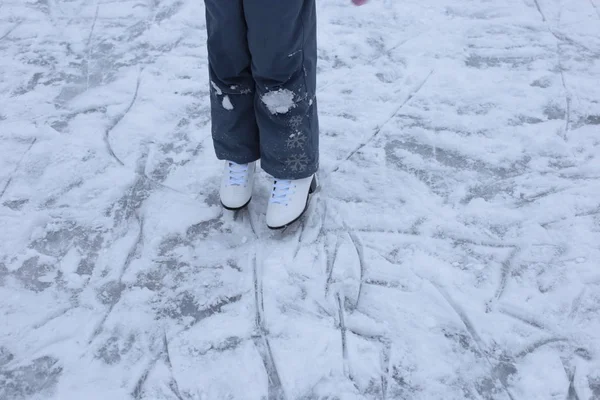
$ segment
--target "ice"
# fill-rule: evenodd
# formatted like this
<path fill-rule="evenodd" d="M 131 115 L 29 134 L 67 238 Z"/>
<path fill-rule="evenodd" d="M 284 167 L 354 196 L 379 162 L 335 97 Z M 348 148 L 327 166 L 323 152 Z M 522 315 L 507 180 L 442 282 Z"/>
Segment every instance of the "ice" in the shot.
<path fill-rule="evenodd" d="M 163 400 L 236 399 L 488 399 L 600 399 L 600 58 L 600 4 L 596 1 L 528 0 L 524 1 L 378 0 L 356 8 L 347 0 L 317 1 L 319 42 L 318 85 L 322 189 L 314 196 L 306 219 L 282 232 L 270 232 L 264 224 L 271 181 L 260 171 L 250 209 L 233 214 L 222 210 L 218 196 L 221 168 L 211 144 L 210 95 L 228 110 L 236 104 L 229 91 L 247 93 L 248 88 L 218 88 L 208 78 L 204 2 L 189 0 L 131 1 L 3 1 L 0 11 L 0 399 L 110 399 Z M 293 108 L 294 93 L 274 91 L 262 99 L 274 114 Z M 286 133 L 299 147 L 303 141 Z"/>

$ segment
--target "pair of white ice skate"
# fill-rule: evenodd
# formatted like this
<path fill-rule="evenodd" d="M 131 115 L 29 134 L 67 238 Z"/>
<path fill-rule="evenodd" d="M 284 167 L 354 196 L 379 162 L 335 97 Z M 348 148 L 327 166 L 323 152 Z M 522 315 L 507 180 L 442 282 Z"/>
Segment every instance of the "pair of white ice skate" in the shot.
<path fill-rule="evenodd" d="M 266 225 L 272 229 L 281 229 L 291 224 L 300 218 L 308 207 L 309 196 L 317 189 L 317 179 L 315 174 L 306 178 L 294 180 L 275 180 L 269 201 L 266 216 Z M 220 197 L 223 207 L 229 210 L 238 210 L 247 206 L 251 199 L 253 191 L 256 162 L 245 164 L 239 164 L 226 160 L 220 190 Z"/>

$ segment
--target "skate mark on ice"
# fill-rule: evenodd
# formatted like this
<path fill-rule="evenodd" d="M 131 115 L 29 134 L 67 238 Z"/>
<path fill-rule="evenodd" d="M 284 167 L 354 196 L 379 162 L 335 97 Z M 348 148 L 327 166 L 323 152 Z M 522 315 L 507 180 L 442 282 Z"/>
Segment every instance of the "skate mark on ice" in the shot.
<path fill-rule="evenodd" d="M 562 59 L 564 58 L 563 52 L 561 49 L 561 43 L 564 41 L 570 42 L 569 38 L 560 35 L 548 27 L 548 29 L 553 36 L 557 39 L 557 45 L 558 69 L 560 74 L 561 80 L 561 84 L 563 88 L 565 97 L 565 103 L 566 111 L 564 116 L 565 124 L 564 131 L 562 136 L 563 140 L 567 141 L 571 125 L 571 107 L 572 100 L 570 92 L 567 86 L 566 81 Z"/>
<path fill-rule="evenodd" d="M 238 348 L 241 344 L 251 339 L 254 339 L 254 337 L 250 338 L 244 338 L 235 336 L 231 336 L 226 338 L 222 343 L 216 345 L 211 344 L 209 348 L 204 350 L 198 351 L 197 355 L 204 356 L 211 352 L 215 352 L 219 353 L 224 352 L 230 350 L 234 350 Z"/>
<path fill-rule="evenodd" d="M 524 323 L 535 328 L 549 333 L 553 333 L 553 330 L 546 324 L 542 322 L 538 321 L 531 315 L 527 315 L 519 310 L 512 307 L 503 306 L 499 306 L 497 311 L 501 313 Z"/>
<path fill-rule="evenodd" d="M 121 223 L 130 221 L 132 218 L 138 220 L 137 213 L 146 199 L 150 196 L 152 187 L 151 182 L 147 181 L 143 175 L 136 174 L 136 179 L 124 195 L 115 203 L 113 208 L 111 211 L 114 216 L 114 225 L 115 227 Z"/>
<path fill-rule="evenodd" d="M 563 64 L 562 61 L 563 57 L 563 53 L 561 49 L 561 43 L 566 42 L 577 47 L 582 47 L 594 54 L 595 52 L 583 45 L 571 39 L 566 36 L 555 31 L 549 25 L 546 17 L 540 5 L 538 0 L 534 0 L 537 9 L 549 33 L 555 37 L 557 41 L 557 45 L 558 69 L 560 74 L 562 87 L 565 93 L 565 102 L 566 112 L 564 118 L 565 122 L 564 131 L 562 136 L 563 140 L 567 141 L 569 132 L 570 131 L 572 118 L 571 116 L 572 100 L 570 92 L 567 87 Z"/>
<path fill-rule="evenodd" d="M 446 291 L 446 290 L 432 281 L 428 280 L 437 290 L 451 307 L 463 323 L 468 332 L 475 342 L 479 349 L 482 354 L 486 354 L 486 345 L 478 334 L 474 327 L 474 326 L 462 308 L 456 303 L 454 301 Z"/>
<path fill-rule="evenodd" d="M 49 208 L 54 205 L 55 205 L 59 198 L 63 196 L 72 190 L 81 187 L 84 183 L 82 179 L 78 179 L 78 180 L 69 184 L 65 187 L 60 189 L 60 191 L 46 199 L 46 201 L 41 205 L 45 208 Z"/>
<path fill-rule="evenodd" d="M 371 335 L 363 333 L 349 327 L 347 327 L 347 331 L 351 332 L 354 335 L 370 342 L 380 344 L 382 347 L 380 356 L 382 373 L 380 379 L 381 400 L 387 400 L 388 383 L 391 378 L 391 351 L 392 341 L 384 335 Z"/>
<path fill-rule="evenodd" d="M 306 213 L 306 217 L 302 219 L 297 240 L 292 259 L 295 260 L 303 246 L 315 243 L 325 234 L 325 220 L 327 216 L 327 203 L 318 198 L 315 205 L 309 205 L 310 209 Z M 315 238 L 304 239 L 311 233 L 311 229 L 316 229 L 318 226 L 318 232 Z M 313 215 L 317 217 L 318 223 L 316 224 L 309 224 Z M 307 224 L 308 226 L 309 231 L 307 233 Z"/>
<path fill-rule="evenodd" d="M 105 313 L 103 317 L 94 330 L 87 344 L 90 345 L 98 335 L 102 332 L 106 321 L 121 297 L 125 286 L 122 282 L 122 279 L 132 261 L 140 256 L 140 251 L 143 245 L 144 219 L 135 214 L 135 217 L 138 224 L 138 234 L 134 243 L 130 250 L 122 267 L 117 280 L 109 282 L 102 287 L 101 291 L 98 295 L 103 303 L 109 304 L 109 308 Z M 108 296 L 103 296 L 101 295 L 107 291 Z"/>
<path fill-rule="evenodd" d="M 405 280 L 404 281 L 383 277 L 365 277 L 362 281 L 363 285 L 374 286 L 389 289 L 397 289 L 403 292 L 413 292 L 414 288 L 410 283 Z M 402 261 L 397 260 L 397 255 L 398 247 L 386 254 L 380 249 L 374 246 L 367 245 L 366 247 L 370 249 L 380 257 L 391 265 L 402 268 L 405 267 Z"/>
<path fill-rule="evenodd" d="M 350 368 L 348 355 L 347 334 L 347 328 L 345 322 L 344 308 L 342 299 L 339 291 L 336 295 L 336 300 L 338 308 L 338 313 L 340 333 L 342 350 L 342 355 L 343 371 L 345 376 L 356 386 L 352 373 Z"/>
<path fill-rule="evenodd" d="M 96 5 L 94 16 L 88 37 L 86 43 L 86 47 L 89 52 L 90 44 L 91 44 L 94 32 L 98 17 L 100 5 L 100 4 L 99 0 Z"/>
<path fill-rule="evenodd" d="M 535 4 L 537 10 L 542 18 L 543 22 L 545 23 L 547 20 L 543 11 L 539 4 L 538 0 L 534 0 L 534 4 Z"/>
<path fill-rule="evenodd" d="M 354 246 L 358 256 L 359 260 L 360 273 L 359 282 L 359 287 L 357 296 L 355 304 L 352 304 L 351 310 L 357 309 L 361 296 L 364 282 L 365 272 L 366 265 L 364 259 L 364 247 L 359 237 L 351 229 L 346 226 L 347 232 Z"/>
<path fill-rule="evenodd" d="M 593 354 L 588 350 L 584 348 L 580 347 L 579 347 L 574 350 L 574 354 L 583 359 L 587 361 L 590 361 L 594 359 L 595 358 Z"/>
<path fill-rule="evenodd" d="M 451 341 L 462 349 L 471 353 L 477 356 L 481 357 L 482 355 L 481 351 L 475 342 L 469 335 L 469 332 L 465 332 L 464 330 L 458 328 L 448 327 L 441 330 L 445 338 Z"/>
<path fill-rule="evenodd" d="M 124 275 L 131 263 L 134 259 L 140 257 L 140 250 L 143 245 L 144 223 L 144 218 L 139 217 L 136 212 L 135 219 L 138 224 L 138 235 L 135 242 L 133 246 L 128 254 L 119 276 L 119 281 L 120 283 Z"/>
<path fill-rule="evenodd" d="M 390 289 L 400 289 L 404 291 L 408 290 L 407 289 L 406 285 L 403 284 L 397 281 L 390 281 L 379 279 L 375 279 L 367 278 L 364 282 L 364 284 L 373 286 L 377 286 Z"/>
<path fill-rule="evenodd" d="M 595 0 L 589 0 L 596 13 L 596 14 L 600 20 L 600 10 L 596 4 L 595 5 Z"/>
<path fill-rule="evenodd" d="M 54 320 L 63 316 L 76 307 L 74 306 L 71 306 L 64 308 L 53 313 L 42 320 L 32 325 L 32 329 L 39 329 L 43 327 Z"/>
<path fill-rule="evenodd" d="M 255 239 L 259 239 L 259 237 L 258 232 L 256 228 L 256 224 L 254 220 L 253 215 L 249 207 L 246 207 L 246 212 L 245 216 L 246 216 L 253 235 L 254 235 Z"/>
<path fill-rule="evenodd" d="M 258 259 L 256 251 L 255 254 L 250 256 L 253 269 L 253 283 L 255 302 L 255 327 L 257 334 L 253 337 L 253 341 L 261 357 L 268 379 L 268 400 L 285 400 L 286 398 L 273 355 L 269 339 L 264 315 L 264 306 L 262 276 L 262 269 Z"/>
<path fill-rule="evenodd" d="M 163 345 L 164 349 L 163 352 L 165 360 L 171 376 L 171 378 L 169 383 L 169 387 L 178 400 L 183 400 L 179 387 L 177 380 L 174 373 L 170 356 L 169 348 L 167 339 L 165 331 L 163 337 Z"/>
<path fill-rule="evenodd" d="M 182 305 L 179 316 L 188 317 L 194 319 L 182 329 L 176 333 L 172 338 L 173 339 L 190 330 L 200 322 L 217 314 L 222 312 L 223 308 L 231 304 L 237 303 L 242 299 L 242 294 L 237 295 L 220 299 L 215 303 L 202 309 L 199 309 L 193 306 Z M 132 393 L 133 398 L 140 399 L 143 394 L 143 389 L 149 373 L 155 368 L 159 360 L 163 359 L 170 372 L 169 388 L 179 400 L 183 400 L 183 396 L 180 390 L 171 361 L 168 343 L 165 332 L 163 339 L 163 348 L 160 352 L 148 365 L 146 370 L 139 379 Z M 199 355 L 204 355 L 212 350 L 218 351 L 233 348 L 239 344 L 240 340 L 228 346 L 227 344 L 221 347 L 216 348 L 213 346 Z M 194 302 L 190 295 L 185 301 Z M 187 393 L 185 398 L 188 398 Z"/>
<path fill-rule="evenodd" d="M 6 33 L 1 36 L 0 37 L 0 41 L 1 41 L 6 38 L 16 29 L 22 24 L 22 21 L 20 21 L 18 22 L 10 28 L 9 29 Z"/>
<path fill-rule="evenodd" d="M 561 81 L 565 95 L 566 111 L 565 120 L 565 124 L 563 136 L 563 140 L 567 141 L 571 125 L 571 106 L 572 100 L 571 95 L 568 89 L 566 84 L 566 80 L 564 70 L 562 63 L 562 52 L 560 49 L 560 44 L 557 44 L 559 61 L 559 68 L 561 77 Z"/>
<path fill-rule="evenodd" d="M 468 244 L 473 245 L 501 249 L 513 249 L 517 248 L 517 243 L 512 243 L 505 241 L 495 241 L 452 236 L 451 236 L 444 233 L 431 236 L 431 238 L 438 239 L 451 239 L 453 246 L 460 246 Z"/>
<path fill-rule="evenodd" d="M 517 255 L 520 251 L 520 248 L 516 247 L 518 248 L 514 248 L 510 255 L 502 262 L 501 275 L 500 282 L 493 299 L 489 300 L 486 306 L 489 313 L 493 307 L 494 307 L 503 295 L 506 288 L 509 276 L 512 269 L 512 265 Z"/>
<path fill-rule="evenodd" d="M 87 40 L 86 45 L 86 57 L 85 64 L 84 69 L 85 67 L 86 83 L 86 88 L 89 89 L 90 85 L 90 66 L 92 55 L 92 49 L 91 45 L 94 33 L 94 32 L 98 17 L 100 5 L 99 0 L 97 3 L 93 20 Z"/>
<path fill-rule="evenodd" d="M 161 189 L 182 195 L 183 195 L 195 201 L 198 200 L 199 195 L 193 195 L 191 194 L 167 185 L 149 176 L 147 167 L 149 154 L 148 143 L 143 143 L 142 145 L 143 149 L 140 158 L 137 162 L 137 164 L 135 172 L 144 179 L 155 188 Z"/>
<path fill-rule="evenodd" d="M 143 389 L 149 375 L 155 367 L 159 360 L 163 358 L 171 374 L 171 380 L 169 383 L 169 388 L 179 400 L 183 400 L 174 372 L 171 361 L 166 332 L 163 332 L 162 343 L 162 348 L 159 352 L 148 364 L 148 365 L 137 381 L 131 393 L 132 397 L 137 400 L 141 399 L 143 395 Z M 187 325 L 173 336 L 174 338 L 189 330 L 201 321 L 221 312 L 223 308 L 228 305 L 233 304 L 241 300 L 241 294 L 236 296 L 226 297 L 203 309 L 196 309 L 192 307 L 188 309 L 181 311 L 180 316 L 192 317 L 193 321 Z"/>
<path fill-rule="evenodd" d="M 575 385 L 575 381 L 574 383 L 575 377 L 576 367 L 570 368 L 567 366 L 564 360 L 561 360 L 569 383 L 566 400 L 581 400 L 578 394 Z"/>
<path fill-rule="evenodd" d="M 302 247 L 302 239 L 303 239 L 306 222 L 301 220 L 300 224 L 298 238 L 293 254 L 292 260 L 295 260 Z"/>
<path fill-rule="evenodd" d="M 572 303 L 571 310 L 569 314 L 569 319 L 573 320 L 576 317 L 581 305 L 583 299 L 586 294 L 587 290 L 586 291 L 587 287 L 584 287 L 580 292 L 574 299 Z"/>
<path fill-rule="evenodd" d="M 274 360 L 269 340 L 266 334 L 261 334 L 253 338 L 254 343 L 260 355 L 268 377 L 268 400 L 285 400 L 286 398 Z"/>
<path fill-rule="evenodd" d="M 345 223 L 343 229 L 332 231 L 328 231 L 328 235 L 325 238 L 325 251 L 326 263 L 325 272 L 326 276 L 325 287 L 325 297 L 330 295 L 331 287 L 335 280 L 333 273 L 340 249 L 347 235 L 358 257 L 359 266 L 358 277 L 354 280 L 358 286 L 356 293 L 356 298 L 351 298 L 345 297 L 344 305 L 348 306 L 350 311 L 354 311 L 358 306 L 364 283 L 365 283 L 366 266 L 364 258 L 364 245 L 358 236 Z"/>
<path fill-rule="evenodd" d="M 389 389 L 389 384 L 391 377 L 391 356 L 392 344 L 391 340 L 387 340 L 383 342 L 382 363 L 382 369 L 383 373 L 381 377 L 382 395 L 382 400 L 387 400 L 387 393 Z"/>
<path fill-rule="evenodd" d="M 14 168 L 13 171 L 6 182 L 3 188 L 0 192 L 0 199 L 1 199 L 7 190 L 12 181 L 14 175 L 20 166 L 20 165 L 22 161 L 26 155 L 31 149 L 36 142 L 38 138 L 34 138 L 30 143 L 28 147 L 22 155 L 17 163 Z"/>
<path fill-rule="evenodd" d="M 132 98 L 129 104 L 125 110 L 112 121 L 105 131 L 104 135 L 104 139 L 107 149 L 109 153 L 120 165 L 125 166 L 124 162 L 117 156 L 110 142 L 110 135 L 114 128 L 121 122 L 123 118 L 127 115 L 134 105 L 137 99 L 141 82 L 141 77 L 142 69 L 138 74 L 135 90 Z"/>
<path fill-rule="evenodd" d="M 25 204 L 29 203 L 29 199 L 20 199 L 18 200 L 6 201 L 2 204 L 7 207 L 15 211 L 20 211 Z"/>
<path fill-rule="evenodd" d="M 116 296 L 110 299 L 111 301 L 108 309 L 105 313 L 100 321 L 92 333 L 88 341 L 88 345 L 91 345 L 93 342 L 104 329 L 104 325 L 109 316 L 113 310 L 116 303 L 120 300 L 121 292 L 124 288 L 121 286 L 116 286 Z"/>
<path fill-rule="evenodd" d="M 259 269 L 257 257 L 256 253 L 250 256 L 251 260 L 253 273 L 253 284 L 255 303 L 255 327 L 260 334 L 264 334 L 264 310 L 263 295 L 262 278 L 260 275 L 263 273 Z"/>
<path fill-rule="evenodd" d="M 511 363 L 501 362 L 496 364 L 492 363 L 487 347 L 477 332 L 472 323 L 464 311 L 450 296 L 445 289 L 430 280 L 429 281 L 431 284 L 442 296 L 454 311 L 463 323 L 469 334 L 474 341 L 480 354 L 482 355 L 489 366 L 491 374 L 494 379 L 499 380 L 502 386 L 503 390 L 511 400 L 515 400 L 515 399 L 508 387 L 507 377 L 514 368 Z M 492 379 L 488 377 L 486 380 Z"/>
<path fill-rule="evenodd" d="M 343 360 L 343 369 L 344 373 L 347 377 L 351 379 L 351 375 L 349 367 L 348 359 L 347 338 L 347 329 L 345 323 L 343 304 L 340 293 L 336 293 L 336 297 L 338 308 L 338 312 L 339 322 L 341 337 L 342 350 Z"/>
<path fill-rule="evenodd" d="M 570 187 L 566 187 L 560 188 L 554 187 L 554 188 L 547 190 L 541 192 L 527 197 L 523 196 L 514 204 L 519 208 L 529 204 L 531 204 L 539 200 L 555 194 L 563 193 L 572 188 Z"/>
<path fill-rule="evenodd" d="M 382 124 L 377 126 L 374 130 L 370 137 L 369 137 L 361 143 L 344 158 L 336 163 L 337 164 L 333 169 L 327 176 L 337 172 L 343 163 L 351 159 L 356 153 L 362 149 L 374 139 L 378 136 L 381 131 L 402 109 L 423 87 L 430 78 L 434 72 L 432 69 L 427 76 L 420 82 L 420 84 L 411 90 L 406 98 L 386 120 Z"/>
<path fill-rule="evenodd" d="M 158 361 L 161 357 L 163 353 L 160 353 L 152 359 L 148 364 L 137 381 L 130 395 L 136 400 L 140 400 L 144 394 L 143 389 L 144 391 L 144 386 L 146 382 L 149 375 L 155 367 Z"/>
<path fill-rule="evenodd" d="M 345 319 L 345 315 L 344 302 L 341 293 L 337 292 L 335 294 L 335 300 L 338 310 L 338 318 L 339 322 L 340 336 L 342 351 L 342 364 L 344 376 L 349 380 L 357 391 L 360 392 L 360 389 L 354 377 L 350 363 L 348 351 L 348 332 L 349 330 L 346 325 Z"/>
<path fill-rule="evenodd" d="M 587 46 L 583 43 L 572 38 L 561 32 L 555 31 L 550 27 L 548 27 L 549 33 L 553 35 L 557 40 L 561 44 L 567 44 L 572 46 L 576 48 L 578 52 L 583 53 L 587 53 L 587 57 L 588 56 L 592 58 L 596 58 L 600 57 L 600 52 L 594 50 Z"/>
<path fill-rule="evenodd" d="M 163 332 L 162 343 L 162 347 L 154 357 L 150 361 L 138 379 L 130 395 L 136 400 L 140 400 L 144 393 L 144 387 L 149 375 L 154 369 L 161 358 L 164 359 L 171 374 L 171 380 L 169 387 L 173 392 L 177 396 L 178 400 L 183 400 L 179 392 L 176 381 L 174 379 L 172 366 L 168 352 L 168 342 L 166 338 L 166 332 Z M 173 382 L 175 382 L 174 384 L 177 391 L 173 390 Z"/>
<path fill-rule="evenodd" d="M 341 240 L 334 234 L 327 236 L 326 240 L 326 250 L 325 248 L 327 259 L 326 272 L 327 278 L 325 284 L 325 296 L 328 297 L 330 289 L 333 282 L 333 271 L 334 265 L 338 255 L 338 252 L 341 246 Z M 333 247 L 331 243 L 331 242 L 333 242 Z"/>
<path fill-rule="evenodd" d="M 234 211 L 233 214 L 233 220 L 236 221 L 240 220 L 245 221 L 247 220 L 254 239 L 258 240 L 260 237 L 258 232 L 256 228 L 256 225 L 254 221 L 253 215 L 250 208 L 250 204 L 243 209 Z"/>
<path fill-rule="evenodd" d="M 221 313 L 223 308 L 228 305 L 236 303 L 241 300 L 242 296 L 240 293 L 232 296 L 218 298 L 214 303 L 204 308 L 197 307 L 195 298 L 188 292 L 184 292 L 176 301 L 175 307 L 162 310 L 159 312 L 159 316 L 167 316 L 176 319 L 176 318 L 189 317 L 191 318 L 191 322 L 186 325 L 176 336 L 187 331 L 193 327 L 199 322 L 211 317 L 216 314 Z"/>
<path fill-rule="evenodd" d="M 554 343 L 564 342 L 568 342 L 567 338 L 556 337 L 554 338 L 550 338 L 537 341 L 527 346 L 522 350 L 515 355 L 515 359 L 519 360 L 530 354 L 531 354 L 541 347 Z"/>
<path fill-rule="evenodd" d="M 600 215 L 600 205 L 593 209 L 588 211 L 577 213 L 573 216 L 578 217 L 582 217 L 591 216 Z"/>

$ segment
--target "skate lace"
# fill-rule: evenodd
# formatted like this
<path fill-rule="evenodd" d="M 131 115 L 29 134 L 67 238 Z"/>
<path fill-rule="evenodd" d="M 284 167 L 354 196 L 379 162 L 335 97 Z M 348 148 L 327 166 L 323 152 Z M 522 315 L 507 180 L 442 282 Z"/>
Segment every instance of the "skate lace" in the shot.
<path fill-rule="evenodd" d="M 248 168 L 249 168 L 248 164 L 237 164 L 233 162 L 228 162 L 229 170 L 229 185 L 235 185 L 242 186 L 246 184 Z"/>
<path fill-rule="evenodd" d="M 270 203 L 283 204 L 287 205 L 288 199 L 291 193 L 292 184 L 292 180 L 275 180 L 271 198 Z"/>

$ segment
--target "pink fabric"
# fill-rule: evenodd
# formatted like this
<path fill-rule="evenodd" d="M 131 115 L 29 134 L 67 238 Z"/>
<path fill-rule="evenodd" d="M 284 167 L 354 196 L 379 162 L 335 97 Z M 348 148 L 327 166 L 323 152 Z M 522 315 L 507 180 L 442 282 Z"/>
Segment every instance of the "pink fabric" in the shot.
<path fill-rule="evenodd" d="M 368 0 L 352 0 L 352 3 L 357 6 L 360 6 L 366 4 Z"/>

